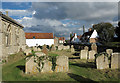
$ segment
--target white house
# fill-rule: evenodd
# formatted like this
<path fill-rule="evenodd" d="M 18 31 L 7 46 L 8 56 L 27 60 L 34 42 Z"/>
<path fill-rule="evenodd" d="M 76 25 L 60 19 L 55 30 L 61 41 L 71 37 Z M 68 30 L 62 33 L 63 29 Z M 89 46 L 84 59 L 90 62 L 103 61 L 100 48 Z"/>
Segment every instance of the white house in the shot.
<path fill-rule="evenodd" d="M 38 45 L 42 45 L 41 46 L 45 44 L 47 45 L 51 45 L 54 44 L 54 40 L 53 33 L 25 33 L 26 39 L 26 43 L 29 47 Z"/>
<path fill-rule="evenodd" d="M 97 41 L 99 36 L 98 35 L 97 31 L 95 29 L 90 37 L 90 43 L 96 43 Z"/>

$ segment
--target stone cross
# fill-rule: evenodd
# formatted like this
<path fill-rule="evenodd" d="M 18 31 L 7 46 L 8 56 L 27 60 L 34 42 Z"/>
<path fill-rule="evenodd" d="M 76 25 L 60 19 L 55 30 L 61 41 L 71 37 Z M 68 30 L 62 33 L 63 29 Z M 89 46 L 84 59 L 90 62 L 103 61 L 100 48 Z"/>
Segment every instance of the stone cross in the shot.
<path fill-rule="evenodd" d="M 106 53 L 110 56 L 109 57 L 112 55 L 113 51 L 112 49 L 106 49 Z"/>

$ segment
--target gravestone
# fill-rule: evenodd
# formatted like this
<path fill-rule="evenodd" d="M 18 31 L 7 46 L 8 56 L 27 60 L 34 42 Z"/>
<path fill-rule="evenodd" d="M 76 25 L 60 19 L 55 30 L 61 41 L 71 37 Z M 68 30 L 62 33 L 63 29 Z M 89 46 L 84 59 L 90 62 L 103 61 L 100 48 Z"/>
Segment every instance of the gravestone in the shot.
<path fill-rule="evenodd" d="M 91 46 L 91 50 L 95 50 L 97 53 L 97 46 L 94 42 Z"/>
<path fill-rule="evenodd" d="M 120 53 L 112 53 L 111 60 L 111 69 L 116 69 L 120 68 Z"/>
<path fill-rule="evenodd" d="M 74 53 L 75 51 L 73 44 L 71 47 L 71 52 Z"/>
<path fill-rule="evenodd" d="M 40 57 L 41 56 L 45 56 L 46 54 L 42 52 L 36 52 L 36 54 L 35 52 L 36 56 Z"/>
<path fill-rule="evenodd" d="M 70 46 L 64 46 L 63 49 L 66 50 L 70 49 Z"/>
<path fill-rule="evenodd" d="M 103 53 L 102 55 L 97 57 L 96 62 L 97 69 L 105 69 L 109 68 L 109 64 L 108 57 L 106 57 Z"/>
<path fill-rule="evenodd" d="M 57 56 L 56 58 L 56 62 L 57 66 L 55 68 L 55 72 L 67 72 L 69 69 L 69 61 L 67 60 L 69 60 L 67 56 Z"/>
<path fill-rule="evenodd" d="M 28 74 L 36 74 L 40 71 L 37 69 L 38 65 L 38 64 L 34 62 L 34 56 L 33 56 L 28 60 L 26 61 L 25 68 L 25 73 Z"/>
<path fill-rule="evenodd" d="M 55 49 L 57 48 L 53 45 L 52 45 L 50 50 L 53 51 L 57 50 Z"/>
<path fill-rule="evenodd" d="M 63 45 L 59 45 L 58 48 L 58 50 L 63 50 Z"/>
<path fill-rule="evenodd" d="M 85 45 L 84 50 L 89 50 L 89 48 L 90 47 L 86 46 Z"/>
<path fill-rule="evenodd" d="M 29 48 L 30 49 L 25 49 L 24 53 L 27 55 L 29 55 L 31 53 L 31 49 Z"/>
<path fill-rule="evenodd" d="M 48 48 L 47 50 L 46 45 L 44 45 L 42 51 L 44 53 L 47 55 L 48 53 Z"/>
<path fill-rule="evenodd" d="M 88 50 L 81 50 L 80 57 L 80 59 L 87 59 L 88 55 Z"/>
<path fill-rule="evenodd" d="M 41 51 L 42 50 L 38 47 L 37 51 Z"/>
<path fill-rule="evenodd" d="M 53 72 L 52 69 L 52 62 L 48 61 L 49 60 L 44 60 L 44 64 L 42 70 L 41 71 L 42 73 L 49 72 L 49 73 Z"/>
<path fill-rule="evenodd" d="M 113 50 L 112 49 L 106 49 L 106 52 L 110 58 L 111 54 L 112 56 Z"/>
<path fill-rule="evenodd" d="M 95 57 L 96 51 L 92 50 L 90 51 L 89 52 L 89 59 L 95 59 Z"/>

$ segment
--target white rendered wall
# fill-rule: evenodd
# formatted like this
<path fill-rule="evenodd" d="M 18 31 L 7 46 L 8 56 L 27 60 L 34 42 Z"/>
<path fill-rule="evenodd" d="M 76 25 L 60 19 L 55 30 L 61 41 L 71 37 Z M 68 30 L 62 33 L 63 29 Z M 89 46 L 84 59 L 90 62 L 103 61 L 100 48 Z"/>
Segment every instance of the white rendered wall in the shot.
<path fill-rule="evenodd" d="M 54 44 L 54 39 L 26 39 L 26 43 L 29 47 L 34 46 L 36 46 L 36 44 L 41 45 L 41 46 L 45 44 L 47 45 L 51 45 Z"/>

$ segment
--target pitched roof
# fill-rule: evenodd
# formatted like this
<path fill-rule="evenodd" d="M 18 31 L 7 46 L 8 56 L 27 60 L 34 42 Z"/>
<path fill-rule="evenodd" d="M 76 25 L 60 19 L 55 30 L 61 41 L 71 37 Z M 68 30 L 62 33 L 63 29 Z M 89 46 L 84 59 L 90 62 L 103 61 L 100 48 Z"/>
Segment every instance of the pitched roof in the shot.
<path fill-rule="evenodd" d="M 26 40 L 27 39 L 53 39 L 53 33 L 25 33 Z"/>
<path fill-rule="evenodd" d="M 22 28 L 23 28 L 25 27 L 17 22 L 17 21 L 10 17 L 4 14 L 0 11 L 0 15 L 2 18 L 2 20 L 6 20 L 19 26 Z"/>
<path fill-rule="evenodd" d="M 63 37 L 59 37 L 59 40 L 65 40 L 65 38 Z"/>

